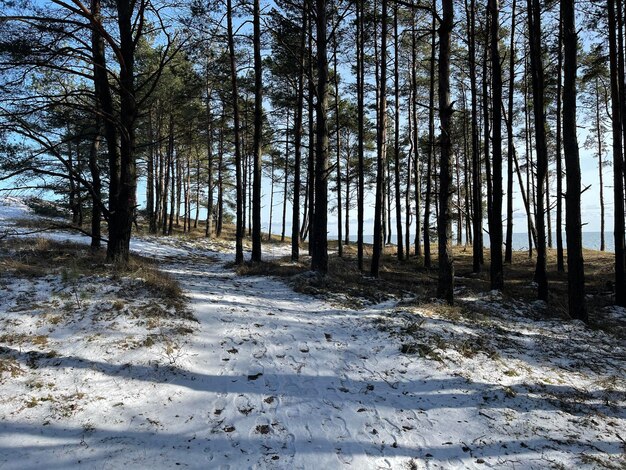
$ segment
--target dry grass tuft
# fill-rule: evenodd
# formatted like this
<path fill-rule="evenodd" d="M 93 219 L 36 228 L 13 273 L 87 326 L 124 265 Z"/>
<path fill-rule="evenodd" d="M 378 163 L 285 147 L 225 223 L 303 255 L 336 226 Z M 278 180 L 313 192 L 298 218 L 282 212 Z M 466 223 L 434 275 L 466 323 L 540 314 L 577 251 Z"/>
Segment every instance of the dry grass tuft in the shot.
<path fill-rule="evenodd" d="M 74 283 L 82 277 L 99 276 L 115 280 L 124 277 L 137 281 L 139 287 L 144 288 L 153 296 L 164 301 L 169 308 L 174 308 L 180 316 L 189 317 L 190 315 L 186 308 L 186 303 L 181 286 L 173 277 L 159 270 L 155 261 L 132 254 L 127 264 L 111 264 L 107 262 L 104 250 L 94 251 L 83 245 L 63 242 L 58 242 L 43 238 L 12 238 L 0 241 L 0 272 L 7 276 L 23 278 L 33 278 L 60 274 L 64 283 Z M 122 305 L 113 305 L 117 311 L 123 308 L 123 299 L 119 299 Z M 132 296 L 133 298 L 139 293 L 133 288 Z"/>

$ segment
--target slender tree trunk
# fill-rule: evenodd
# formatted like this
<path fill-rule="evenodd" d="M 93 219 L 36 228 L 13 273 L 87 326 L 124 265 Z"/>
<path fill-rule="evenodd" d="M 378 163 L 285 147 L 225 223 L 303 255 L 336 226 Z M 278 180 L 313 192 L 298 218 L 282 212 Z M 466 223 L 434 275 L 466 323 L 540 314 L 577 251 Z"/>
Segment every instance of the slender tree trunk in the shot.
<path fill-rule="evenodd" d="M 350 144 L 349 135 L 346 135 L 345 143 L 346 153 L 346 164 L 345 173 L 346 177 L 345 188 L 345 215 L 344 222 L 345 226 L 344 235 L 345 244 L 346 246 L 350 245 L 350 207 L 351 197 L 350 188 L 352 179 L 351 176 L 351 172 L 352 170 L 350 166 L 351 160 L 351 150 Z"/>
<path fill-rule="evenodd" d="M 271 242 L 272 236 L 272 226 L 273 218 L 274 200 L 275 164 L 275 158 L 274 153 L 271 153 L 270 174 L 270 197 L 269 218 L 268 235 L 267 240 Z"/>
<path fill-rule="evenodd" d="M 364 242 L 363 238 L 364 232 L 364 174 L 365 170 L 364 155 L 364 68 L 364 43 L 363 20 L 363 0 L 356 0 L 357 14 L 357 44 L 356 51 L 357 73 L 357 95 L 358 157 L 358 165 L 357 172 L 358 176 L 357 191 L 357 264 L 360 271 L 364 270 Z"/>
<path fill-rule="evenodd" d="M 211 237 L 212 233 L 213 211 L 213 142 L 213 138 L 212 134 L 213 130 L 212 125 L 211 100 L 211 91 L 207 81 L 207 99 L 206 108 L 207 130 L 206 142 L 207 150 L 207 216 L 205 228 L 205 237 Z"/>
<path fill-rule="evenodd" d="M 559 20 L 558 47 L 557 70 L 557 101 L 556 112 L 557 116 L 556 123 L 556 171 L 557 175 L 556 188 L 557 195 L 556 216 L 556 232 L 557 254 L 557 272 L 564 272 L 564 256 L 562 234 L 562 207 L 563 195 L 562 180 L 563 176 L 562 165 L 562 120 L 564 119 L 562 111 L 562 70 L 563 56 L 562 52 L 563 46 L 563 26 L 561 14 Z"/>
<path fill-rule="evenodd" d="M 530 55 L 535 125 L 535 134 L 537 154 L 537 180 L 536 201 L 537 205 L 535 219 L 537 231 L 537 259 L 535 277 L 538 287 L 538 299 L 548 301 L 548 283 L 546 265 L 546 241 L 544 189 L 548 171 L 548 157 L 546 137 L 546 120 L 544 100 L 544 76 L 541 41 L 541 9 L 539 0 L 527 0 L 528 8 Z"/>
<path fill-rule="evenodd" d="M 224 128 L 225 118 L 223 109 L 222 112 L 221 123 L 218 140 L 218 197 L 217 202 L 218 208 L 216 230 L 216 237 L 221 237 L 223 226 L 224 202 L 224 187 L 223 168 L 224 146 Z M 224 108 L 224 102 L 222 107 Z"/>
<path fill-rule="evenodd" d="M 615 271 L 615 304 L 619 306 L 626 306 L 625 242 L 624 237 L 625 224 L 624 219 L 624 197 L 623 174 L 624 169 L 622 147 L 622 116 L 620 104 L 620 93 L 617 52 L 618 47 L 616 35 L 617 24 L 616 19 L 615 0 L 607 0 L 608 11 L 609 47 L 611 86 L 612 118 L 613 152 L 614 210 Z"/>
<path fill-rule="evenodd" d="M 289 154 L 290 132 L 290 111 L 288 108 L 287 113 L 286 142 L 285 143 L 285 159 L 283 171 L 284 175 L 283 188 L 283 198 L 282 221 L 281 242 L 285 242 L 286 226 L 287 200 L 288 200 L 289 174 Z"/>
<path fill-rule="evenodd" d="M 432 171 L 434 164 L 435 154 L 435 125 L 434 121 L 435 107 L 434 101 L 435 97 L 435 78 L 436 46 L 436 1 L 433 0 L 433 14 L 431 40 L 430 72 L 429 109 L 429 142 L 426 181 L 426 189 L 424 207 L 424 266 L 429 269 L 432 263 L 431 258 L 430 235 L 430 221 L 431 207 L 432 185 L 433 176 Z"/>
<path fill-rule="evenodd" d="M 195 186 L 195 206 L 194 229 L 196 229 L 198 225 L 201 202 L 200 200 L 201 186 L 201 160 L 199 154 L 199 150 L 196 146 L 196 162 Z"/>
<path fill-rule="evenodd" d="M 171 171 L 173 155 L 174 136 L 173 135 L 173 117 L 170 111 L 169 117 L 167 146 L 165 160 L 164 164 L 165 168 L 164 189 L 163 193 L 162 226 L 162 234 L 167 236 L 168 230 L 168 209 L 169 199 L 170 179 L 173 179 L 173 175 L 171 175 Z"/>
<path fill-rule="evenodd" d="M 339 103 L 339 83 L 337 41 L 337 34 L 332 34 L 333 41 L 334 89 L 335 126 L 336 128 L 336 173 L 337 195 L 337 213 L 338 221 L 337 225 L 338 235 L 337 239 L 338 247 L 338 256 L 343 257 L 343 240 L 342 211 L 341 175 L 341 149 L 340 126 Z M 333 27 L 338 27 L 338 24 Z"/>
<path fill-rule="evenodd" d="M 374 225 L 374 239 L 371 266 L 371 275 L 375 277 L 379 276 L 380 260 L 383 252 L 383 248 L 384 198 L 385 189 L 384 184 L 384 177 L 386 165 L 385 159 L 386 125 L 386 119 L 387 115 L 386 108 L 387 59 L 387 0 L 382 0 L 381 26 L 380 69 L 380 79 L 378 104 L 377 143 L 377 166 L 375 206 Z"/>
<path fill-rule="evenodd" d="M 526 198 L 527 225 L 528 239 L 528 257 L 532 260 L 533 252 L 533 246 L 537 246 L 537 242 L 536 235 L 533 240 L 531 233 L 532 217 L 534 210 L 534 196 L 531 200 L 531 175 L 533 171 L 532 164 L 531 134 L 529 108 L 530 103 L 529 94 L 529 69 L 528 52 L 525 57 L 524 95 L 524 108 L 525 124 L 524 128 L 525 144 L 526 170 L 526 186 L 525 190 Z M 519 167 L 518 172 L 519 175 Z"/>
<path fill-rule="evenodd" d="M 457 227 L 456 236 L 456 243 L 458 247 L 462 244 L 463 226 L 462 216 L 461 195 L 460 161 L 459 152 L 454 152 L 455 163 L 456 179 L 456 201 L 455 203 L 457 208 L 456 215 L 456 223 Z"/>
<path fill-rule="evenodd" d="M 491 255 L 490 272 L 491 288 L 501 290 L 504 286 L 502 251 L 502 199 L 503 195 L 502 182 L 502 73 L 499 49 L 499 15 L 500 9 L 499 0 L 489 0 L 489 5 L 491 21 L 490 23 L 492 80 L 493 125 L 492 141 L 493 171 L 492 183 L 493 187 L 490 232 L 490 251 Z"/>
<path fill-rule="evenodd" d="M 175 161 L 174 150 L 174 129 L 172 116 L 170 114 L 170 125 L 169 146 L 168 150 L 170 154 L 169 162 L 171 178 L 170 199 L 169 204 L 170 202 L 169 220 L 167 230 L 167 234 L 170 235 L 173 233 L 174 218 L 176 211 L 176 190 L 177 178 L 179 177 L 177 165 Z"/>
<path fill-rule="evenodd" d="M 578 40 L 575 23 L 575 0 L 560 0 L 562 22 L 564 50 L 563 118 L 563 137 L 567 184 L 566 207 L 568 286 L 569 313 L 572 318 L 584 321 L 588 321 L 585 297 L 585 282 L 582 237 L 581 204 L 581 176 L 576 121 L 577 93 L 576 89 L 577 51 Z"/>
<path fill-rule="evenodd" d="M 490 112 L 490 81 L 489 68 L 490 46 L 491 16 L 491 12 L 487 4 L 486 9 L 486 16 L 485 35 L 489 38 L 483 50 L 482 71 L 482 99 L 483 121 L 483 139 L 484 159 L 486 183 L 487 217 L 488 227 L 492 222 L 493 192 L 492 171 L 491 167 L 490 150 L 491 125 Z"/>
<path fill-rule="evenodd" d="M 155 198 L 155 153 L 155 140 L 152 116 L 152 111 L 148 110 L 148 130 L 149 148 L 147 156 L 146 193 L 146 204 L 149 229 L 149 233 L 155 234 L 157 230 L 156 223 Z"/>
<path fill-rule="evenodd" d="M 175 171 L 176 178 L 175 179 L 176 183 L 175 192 L 176 196 L 175 211 L 175 224 L 178 228 L 180 225 L 180 211 L 182 188 L 182 178 L 183 172 L 182 161 L 182 157 L 179 146 L 178 148 L 177 146 L 176 157 L 174 160 L 174 164 L 176 168 Z"/>
<path fill-rule="evenodd" d="M 513 240 L 513 200 L 514 176 L 513 163 L 515 151 L 513 118 L 514 108 L 515 80 L 515 54 L 516 10 L 517 0 L 513 0 L 512 7 L 511 31 L 509 57 L 509 80 L 508 99 L 507 142 L 507 224 L 505 250 L 505 263 L 512 264 Z"/>
<path fill-rule="evenodd" d="M 415 220 L 416 224 L 415 237 L 415 254 L 417 258 L 423 256 L 421 238 L 422 233 L 421 218 L 421 183 L 420 164 L 419 141 L 419 134 L 417 106 L 417 29 L 415 21 L 415 16 L 413 15 L 412 23 L 411 72 L 411 83 L 412 109 L 411 113 L 412 121 L 412 125 L 411 129 L 412 135 L 412 150 L 411 154 L 413 159 L 415 196 Z M 407 217 L 410 218 L 409 209 L 409 205 L 407 201 Z M 407 219 L 407 232 L 409 227 L 409 223 Z M 407 251 L 409 244 L 407 240 Z"/>
<path fill-rule="evenodd" d="M 443 15 L 439 30 L 439 111 L 441 127 L 440 149 L 441 147 L 440 166 L 439 215 L 438 222 L 438 256 L 439 270 L 437 296 L 452 305 L 454 298 L 454 266 L 452 248 L 452 237 L 451 208 L 453 192 L 451 144 L 452 118 L 452 104 L 450 100 L 450 63 L 451 35 L 453 26 L 454 6 L 453 0 L 442 0 Z"/>
<path fill-rule="evenodd" d="M 253 43 L 254 55 L 254 81 L 255 87 L 253 151 L 254 153 L 253 168 L 252 223 L 252 246 L 251 261 L 260 263 L 262 255 L 261 230 L 261 201 L 262 159 L 262 132 L 263 110 L 262 99 L 263 95 L 262 74 L 261 41 L 260 14 L 260 0 L 254 0 L 253 7 L 253 26 L 254 34 Z"/>
<path fill-rule="evenodd" d="M 400 186 L 401 182 L 400 175 L 400 93 L 399 52 L 398 8 L 397 3 L 394 3 L 394 73 L 395 105 L 394 166 L 395 211 L 397 240 L 397 255 L 399 261 L 404 259 L 403 237 L 402 220 L 401 193 Z M 408 245 L 407 247 L 407 258 L 408 256 Z"/>
<path fill-rule="evenodd" d="M 309 23 L 308 48 L 309 56 L 308 61 L 309 65 L 308 70 L 308 80 L 309 90 L 308 97 L 309 123 L 309 149 L 307 173 L 308 177 L 307 181 L 308 187 L 308 223 L 309 243 L 308 247 L 309 255 L 312 255 L 314 246 L 313 239 L 316 206 L 315 203 L 316 181 L 315 167 L 316 155 L 315 128 L 315 114 L 314 98 L 315 94 L 313 52 L 313 16 L 312 14 Z M 311 1 L 311 7 L 313 6 Z"/>
<path fill-rule="evenodd" d="M 101 246 L 101 226 L 102 210 L 101 181 L 100 168 L 98 164 L 98 157 L 102 138 L 101 135 L 101 122 L 97 116 L 95 126 L 95 133 L 91 145 L 89 161 L 89 165 L 92 183 L 92 205 L 91 228 L 91 249 L 99 249 Z"/>
<path fill-rule="evenodd" d="M 605 251 L 605 213 L 604 196 L 603 173 L 603 168 L 604 164 L 603 159 L 603 144 L 601 124 L 600 95 L 600 87 L 598 78 L 596 77 L 595 81 L 596 107 L 596 130 L 598 150 L 598 162 L 599 184 L 600 208 L 600 226 L 601 230 L 600 239 L 601 242 L 600 247 L 600 251 Z"/>
<path fill-rule="evenodd" d="M 304 77 L 306 37 L 308 26 L 308 16 L 309 5 L 308 1 L 304 1 L 302 8 L 302 21 L 303 25 L 300 40 L 300 46 L 301 56 L 299 62 L 298 80 L 297 101 L 294 128 L 294 175 L 292 217 L 292 243 L 291 260 L 295 262 L 299 260 L 300 239 L 300 202 L 301 180 L 302 137 L 303 133 L 304 82 Z M 305 214 L 306 212 L 306 203 L 305 205 Z"/>
<path fill-rule="evenodd" d="M 480 154 L 480 142 L 478 120 L 478 102 L 477 100 L 478 92 L 476 72 L 477 68 L 476 59 L 476 21 L 475 17 L 476 11 L 475 0 L 471 0 L 468 16 L 469 34 L 469 63 L 471 103 L 472 165 L 472 195 L 473 217 L 473 272 L 477 273 L 481 272 L 483 261 L 483 222 L 482 191 L 482 168 Z"/>
<path fill-rule="evenodd" d="M 327 45 L 327 29 L 326 0 L 316 0 L 317 64 L 317 88 L 316 131 L 315 186 L 315 215 L 311 240 L 313 247 L 311 265 L 312 270 L 325 274 L 328 270 L 327 231 L 327 218 L 329 158 L 329 135 L 327 118 L 328 100 L 328 68 Z"/>
<path fill-rule="evenodd" d="M 244 233 L 243 216 L 243 200 L 244 196 L 242 182 L 242 164 L 239 109 L 236 61 L 234 42 L 234 36 L 232 20 L 232 0 L 227 0 L 227 27 L 230 67 L 234 130 L 235 156 L 236 188 L 236 245 L 235 264 L 239 264 L 243 263 L 243 237 Z"/>

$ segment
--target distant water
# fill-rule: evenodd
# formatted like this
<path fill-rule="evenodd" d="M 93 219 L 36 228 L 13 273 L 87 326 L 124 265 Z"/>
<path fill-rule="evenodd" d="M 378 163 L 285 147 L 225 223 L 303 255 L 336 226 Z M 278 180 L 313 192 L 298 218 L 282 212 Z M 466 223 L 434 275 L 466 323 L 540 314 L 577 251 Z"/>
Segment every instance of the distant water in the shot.
<path fill-rule="evenodd" d="M 584 248 L 594 250 L 600 250 L 601 242 L 601 232 L 583 232 L 583 244 Z M 513 249 L 516 251 L 523 251 L 528 250 L 528 233 L 513 233 Z M 614 239 L 612 231 L 611 233 L 605 233 L 605 250 L 608 252 L 614 252 Z M 364 234 L 364 243 L 373 243 L 373 236 L 370 234 Z M 485 246 L 489 248 L 489 241 L 488 234 L 485 233 L 484 242 Z M 556 233 L 552 234 L 552 245 L 556 249 Z M 349 239 L 355 243 L 358 237 L 351 235 Z M 397 239 L 395 235 L 392 235 L 392 243 L 395 244 Z M 563 240 L 564 246 L 566 249 L 566 237 L 563 233 Z M 411 244 L 414 244 L 414 234 L 411 235 Z M 337 239 L 336 235 L 328 235 L 332 239 Z M 431 241 L 436 242 L 436 237 Z M 453 239 L 456 240 L 456 234 Z M 464 235 L 462 240 L 465 240 Z"/>

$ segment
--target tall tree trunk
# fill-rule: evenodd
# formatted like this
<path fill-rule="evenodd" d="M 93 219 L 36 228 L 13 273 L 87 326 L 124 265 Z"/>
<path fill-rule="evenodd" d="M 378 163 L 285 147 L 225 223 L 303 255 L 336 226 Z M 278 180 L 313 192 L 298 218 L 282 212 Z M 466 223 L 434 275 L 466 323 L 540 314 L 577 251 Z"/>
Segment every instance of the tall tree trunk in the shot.
<path fill-rule="evenodd" d="M 313 14 L 311 14 L 311 18 L 309 22 L 308 49 L 309 56 L 308 59 L 308 100 L 309 120 L 308 124 L 309 142 L 308 141 L 309 148 L 307 172 L 308 198 L 308 223 L 309 243 L 308 247 L 309 255 L 313 255 L 313 250 L 314 244 L 312 239 L 314 230 L 316 204 L 315 206 L 316 177 L 315 172 L 316 147 L 315 144 L 315 112 L 314 99 L 315 93 L 313 53 Z M 311 1 L 311 9 L 313 5 Z"/>
<path fill-rule="evenodd" d="M 603 159 L 603 144 L 601 124 L 600 93 L 600 86 L 598 78 L 597 76 L 595 79 L 595 93 L 596 103 L 595 112 L 596 121 L 595 123 L 597 140 L 598 156 L 599 189 L 600 203 L 600 226 L 601 230 L 600 237 L 600 251 L 605 251 L 605 213 L 604 196 L 603 173 L 603 168 L 604 164 Z"/>
<path fill-rule="evenodd" d="M 386 166 L 385 162 L 386 122 L 387 113 L 386 108 L 387 59 L 387 0 L 382 0 L 381 26 L 380 67 L 380 78 L 378 106 L 377 112 L 378 116 L 377 123 L 377 165 L 376 186 L 373 247 L 371 263 L 371 275 L 375 277 L 379 276 L 380 262 L 383 251 L 383 225 L 384 221 L 383 217 L 384 205 L 385 201 L 384 196 L 385 191 L 384 182 L 384 177 Z"/>
<path fill-rule="evenodd" d="M 261 236 L 261 206 L 262 154 L 262 122 L 263 118 L 262 99 L 263 92 L 262 77 L 261 40 L 260 17 L 260 0 L 254 0 L 253 9 L 253 23 L 254 37 L 253 41 L 254 57 L 254 79 L 255 87 L 253 151 L 254 153 L 253 168 L 252 223 L 252 249 L 251 260 L 254 262 L 260 262 L 262 253 Z"/>
<path fill-rule="evenodd" d="M 511 31 L 509 57 L 509 77 L 508 98 L 507 141 L 507 224 L 505 250 L 505 263 L 512 264 L 513 240 L 513 202 L 514 174 L 513 163 L 515 151 L 513 118 L 514 108 L 515 78 L 515 52 L 516 10 L 517 0 L 513 0 L 512 7 Z"/>
<path fill-rule="evenodd" d="M 104 40 L 98 28 L 93 27 L 91 37 L 91 51 L 93 62 L 93 76 L 96 101 L 96 109 L 100 110 L 105 119 L 103 119 L 103 133 L 107 146 L 109 173 L 109 206 L 108 211 L 109 235 L 119 229 L 119 223 L 118 216 L 113 217 L 112 213 L 117 211 L 121 180 L 120 170 L 121 160 L 120 149 L 118 145 L 119 136 L 117 123 L 115 117 L 114 104 L 110 85 L 107 73 L 107 64 Z M 122 240 L 122 252 L 120 252 L 119 242 L 115 240 L 109 240 L 107 247 L 107 259 L 117 259 L 124 257 Z M 91 0 L 90 5 L 92 15 L 95 22 L 102 25 L 101 10 L 101 0 Z"/>
<path fill-rule="evenodd" d="M 499 0 L 489 0 L 489 5 L 491 21 L 490 22 L 492 81 L 493 120 L 492 147 L 493 162 L 492 167 L 493 174 L 492 179 L 493 190 L 492 197 L 491 223 L 489 228 L 491 261 L 490 266 L 490 272 L 491 288 L 501 290 L 504 286 L 502 251 L 502 200 L 503 196 L 502 183 L 502 73 L 499 49 L 499 15 L 500 9 Z"/>
<path fill-rule="evenodd" d="M 269 218 L 268 235 L 267 240 L 271 242 L 272 236 L 272 226 L 273 218 L 274 201 L 274 197 L 275 189 L 274 191 L 275 184 L 274 186 L 275 178 L 275 158 L 274 153 L 271 153 L 270 172 L 270 197 Z"/>
<path fill-rule="evenodd" d="M 149 139 L 147 159 L 146 190 L 146 205 L 149 229 L 149 233 L 155 234 L 157 230 L 156 223 L 155 198 L 155 149 L 155 140 L 152 116 L 152 111 L 148 110 L 148 139 Z"/>
<path fill-rule="evenodd" d="M 315 229 L 315 190 L 316 186 L 315 181 L 315 153 L 316 149 L 315 140 L 315 112 L 316 108 L 313 101 L 315 94 L 315 82 L 313 76 L 314 60 L 313 51 L 313 3 L 311 0 L 311 15 L 309 23 L 309 29 L 308 48 L 309 56 L 308 60 L 309 64 L 308 70 L 309 78 L 309 94 L 308 98 L 309 112 L 309 157 L 307 169 L 307 175 L 309 207 L 308 227 L 309 237 L 309 255 L 313 256 L 313 233 Z"/>
<path fill-rule="evenodd" d="M 101 224 L 102 212 L 101 179 L 100 168 L 98 164 L 98 157 L 102 138 L 101 135 L 101 121 L 97 116 L 95 126 L 95 133 L 92 141 L 90 150 L 89 163 L 92 185 L 92 205 L 91 228 L 91 249 L 99 249 L 101 246 Z"/>
<path fill-rule="evenodd" d="M 557 186 L 556 190 L 557 194 L 556 217 L 557 267 L 557 272 L 564 272 L 564 256 L 562 234 L 562 207 L 563 195 L 562 180 L 563 176 L 562 165 L 562 125 L 563 121 L 562 104 L 562 68 L 563 56 L 562 52 L 563 48 L 563 22 L 560 14 L 559 20 L 558 45 L 557 74 L 557 101 L 556 112 L 557 116 L 556 123 L 556 160 Z"/>
<path fill-rule="evenodd" d="M 180 226 L 180 207 L 181 203 L 183 166 L 182 165 L 182 157 L 179 146 L 177 148 L 175 162 L 176 172 L 175 170 L 176 180 L 176 193 L 175 216 L 175 224 L 177 227 Z"/>
<path fill-rule="evenodd" d="M 176 211 L 176 184 L 178 176 L 178 166 L 175 161 L 174 150 L 174 128 L 172 115 L 170 113 L 170 129 L 168 149 L 170 156 L 168 159 L 170 167 L 170 180 L 171 184 L 170 193 L 170 203 L 169 220 L 167 230 L 167 234 L 170 235 L 173 233 L 174 218 Z"/>
<path fill-rule="evenodd" d="M 213 138 L 212 134 L 213 130 L 212 124 L 211 101 L 211 91 L 207 80 L 207 101 L 206 105 L 207 133 L 206 139 L 207 153 L 207 215 L 205 229 L 205 237 L 211 237 L 212 233 L 213 211 L 213 142 Z"/>
<path fill-rule="evenodd" d="M 299 260 L 300 239 L 300 202 L 301 180 L 302 137 L 303 133 L 304 82 L 304 77 L 306 37 L 308 26 L 308 18 L 309 2 L 304 0 L 302 8 L 302 21 L 303 25 L 300 40 L 300 46 L 301 56 L 299 61 L 298 80 L 297 101 L 295 113 L 294 134 L 294 175 L 292 217 L 292 241 L 291 260 L 295 262 Z"/>
<path fill-rule="evenodd" d="M 535 280 L 538 286 L 538 299 L 548 301 L 548 283 L 546 265 L 546 241 L 544 189 L 548 171 L 548 159 L 546 135 L 546 121 L 544 95 L 544 76 L 541 41 L 541 9 L 539 0 L 527 0 L 528 12 L 531 73 L 533 94 L 533 106 L 535 121 L 535 132 L 537 159 L 536 208 L 535 220 L 537 231 L 537 258 L 535 274 Z"/>
<path fill-rule="evenodd" d="M 287 202 L 288 198 L 289 176 L 289 155 L 290 133 L 290 108 L 287 111 L 286 135 L 285 148 L 285 158 L 283 171 L 284 175 L 283 186 L 283 198 L 282 219 L 281 242 L 285 242 L 286 224 Z"/>
<path fill-rule="evenodd" d="M 488 227 L 492 222 L 493 192 L 492 175 L 490 153 L 491 122 L 490 117 L 490 84 L 489 65 L 490 49 L 489 45 L 490 41 L 491 19 L 491 12 L 487 4 L 486 9 L 486 17 L 485 34 L 488 39 L 483 50 L 482 71 L 482 99 L 483 121 L 483 139 L 484 159 L 486 183 L 487 217 Z"/>
<path fill-rule="evenodd" d="M 428 150 L 428 156 L 426 180 L 426 189 L 424 207 L 424 266 L 429 269 L 432 263 L 431 258 L 430 233 L 430 225 L 432 186 L 433 175 L 432 170 L 434 165 L 435 153 L 435 122 L 434 124 L 435 105 L 434 101 L 435 97 L 435 73 L 436 51 L 436 8 L 437 2 L 433 0 L 433 13 L 431 37 L 430 74 L 429 105 L 429 128 L 428 137 L 429 141 Z"/>
<path fill-rule="evenodd" d="M 412 135 L 412 150 L 411 154 L 413 159 L 415 198 L 415 219 L 416 223 L 415 238 L 415 254 L 417 258 L 423 256 L 421 238 L 422 234 L 421 217 L 421 182 L 420 165 L 419 142 L 419 134 L 417 105 L 417 29 L 415 21 L 415 14 L 412 18 L 411 49 L 411 87 L 412 109 L 410 117 L 412 117 L 412 125 L 411 129 Z M 407 217 L 410 217 L 409 210 L 409 205 L 407 201 Z M 407 219 L 407 232 L 409 227 L 409 223 Z M 407 240 L 407 251 L 409 244 Z M 409 191 L 407 186 L 407 193 Z"/>
<path fill-rule="evenodd" d="M 107 260 L 116 262 L 127 263 L 129 258 L 129 247 L 133 221 L 135 216 L 137 179 L 135 147 L 135 127 L 137 115 L 137 108 L 135 98 L 135 77 L 134 70 L 136 41 L 133 35 L 133 24 L 135 20 L 133 12 L 136 3 L 126 0 L 117 2 L 117 20 L 119 31 L 119 57 L 120 61 L 119 78 L 119 126 L 121 130 L 119 134 L 120 161 L 119 170 L 119 183 L 118 190 L 114 197 L 117 201 L 109 219 L 109 235 L 107 249 Z"/>
<path fill-rule="evenodd" d="M 614 211 L 615 272 L 615 304 L 619 306 L 626 306 L 625 244 L 624 235 L 625 226 L 624 215 L 624 197 L 623 174 L 624 170 L 622 140 L 622 121 L 624 117 L 621 112 L 620 101 L 620 93 L 617 52 L 618 46 L 616 34 L 617 25 L 615 0 L 607 0 L 609 25 L 609 49 L 611 84 L 613 155 Z"/>
<path fill-rule="evenodd" d="M 218 194 L 217 205 L 218 207 L 217 212 L 216 235 L 218 238 L 221 236 L 223 227 L 224 201 L 224 187 L 223 168 L 224 146 L 224 125 L 225 121 L 224 112 L 225 112 L 223 108 L 218 141 Z"/>
<path fill-rule="evenodd" d="M 338 235 L 337 239 L 338 247 L 338 256 L 343 257 L 343 245 L 342 206 L 341 179 L 341 149 L 340 126 L 339 103 L 339 87 L 338 58 L 337 33 L 332 35 L 333 39 L 333 58 L 334 72 L 333 76 L 334 92 L 335 123 L 336 131 L 336 173 L 337 195 L 337 213 L 338 221 L 337 225 Z M 333 28 L 338 28 L 339 24 L 335 24 Z"/>
<path fill-rule="evenodd" d="M 327 16 L 326 12 L 327 0 L 316 0 L 317 64 L 317 76 L 318 82 L 317 87 L 316 132 L 315 185 L 315 212 L 311 242 L 313 246 L 311 265 L 312 270 L 325 274 L 328 269 L 327 230 L 327 219 L 329 156 L 329 135 L 327 118 L 328 100 Z"/>
<path fill-rule="evenodd" d="M 398 260 L 404 260 L 404 255 L 402 221 L 402 215 L 400 182 L 400 100 L 399 47 L 398 12 L 398 8 L 397 3 L 394 3 L 394 77 L 395 99 L 394 152 L 394 178 L 395 200 L 395 212 L 397 240 L 397 254 Z M 408 254 L 408 246 L 407 248 L 407 256 Z"/>
<path fill-rule="evenodd" d="M 528 53 L 526 53 L 525 58 L 524 87 L 524 110 L 525 124 L 524 128 L 525 146 L 526 168 L 526 189 L 521 192 L 526 194 L 526 200 L 528 247 L 528 257 L 532 260 L 533 252 L 533 246 L 537 246 L 537 239 L 531 235 L 532 215 L 534 212 L 534 196 L 531 200 L 531 175 L 533 170 L 532 165 L 531 130 L 529 105 L 530 107 L 529 88 L 529 81 L 530 69 L 528 57 Z M 518 172 L 519 175 L 519 167 Z"/>
<path fill-rule="evenodd" d="M 346 246 L 350 245 L 350 219 L 351 185 L 352 178 L 351 177 L 351 172 L 352 170 L 350 166 L 351 160 L 351 154 L 349 137 L 350 136 L 346 135 L 346 141 L 345 145 L 346 151 L 346 164 L 345 173 L 346 177 L 345 188 L 345 215 L 344 222 L 345 226 L 344 235 L 345 244 Z"/>
<path fill-rule="evenodd" d="M 477 99 L 478 93 L 476 72 L 477 68 L 476 59 L 476 11 L 475 0 L 471 0 L 470 7 L 468 11 L 466 2 L 466 9 L 468 12 L 469 38 L 469 48 L 468 52 L 469 60 L 470 85 L 471 97 L 472 169 L 472 195 L 473 217 L 473 272 L 477 273 L 481 272 L 483 261 L 483 222 L 482 191 L 482 168 L 480 154 L 480 142 L 478 120 L 478 104 Z"/>
<path fill-rule="evenodd" d="M 242 161 L 241 148 L 240 125 L 236 61 L 234 42 L 234 34 L 232 20 L 232 0 L 227 0 L 227 29 L 230 66 L 231 84 L 234 130 L 235 156 L 236 188 L 236 245 L 235 264 L 239 264 L 243 263 L 243 237 L 244 233 L 243 216 L 243 200 L 244 196 L 242 182 Z"/>
<path fill-rule="evenodd" d="M 441 126 L 440 149 L 441 147 L 440 166 L 439 213 L 438 224 L 438 255 L 439 271 L 437 291 L 437 296 L 452 305 L 454 298 L 454 266 L 452 248 L 452 224 L 451 209 L 453 190 L 451 143 L 452 120 L 452 105 L 450 101 L 450 63 L 451 35 L 453 26 L 454 6 L 453 0 L 442 0 L 443 15 L 439 30 L 439 111 Z"/>
<path fill-rule="evenodd" d="M 581 176 L 576 121 L 577 94 L 576 87 L 577 57 L 578 38 L 575 23 L 575 15 L 574 0 L 560 0 L 562 21 L 564 50 L 563 118 L 563 137 L 567 184 L 566 207 L 568 286 L 569 313 L 572 318 L 584 321 L 588 321 L 585 297 L 585 282 L 582 237 L 581 204 Z"/>
<path fill-rule="evenodd" d="M 169 196 L 170 174 L 171 163 L 173 148 L 173 135 L 171 131 L 171 127 L 173 122 L 173 118 L 170 113 L 168 132 L 168 142 L 164 159 L 164 177 L 162 201 L 162 234 L 167 236 L 167 228 Z"/>
<path fill-rule="evenodd" d="M 364 125 L 364 45 L 363 18 L 363 0 L 356 0 L 357 16 L 357 44 L 356 51 L 357 73 L 357 96 L 358 156 L 358 165 L 357 172 L 358 176 L 357 191 L 357 263 L 359 271 L 363 271 L 364 267 L 363 259 L 364 255 L 364 242 L 363 238 L 364 232 L 364 174 L 365 170 L 364 155 L 364 140 L 365 136 Z"/>

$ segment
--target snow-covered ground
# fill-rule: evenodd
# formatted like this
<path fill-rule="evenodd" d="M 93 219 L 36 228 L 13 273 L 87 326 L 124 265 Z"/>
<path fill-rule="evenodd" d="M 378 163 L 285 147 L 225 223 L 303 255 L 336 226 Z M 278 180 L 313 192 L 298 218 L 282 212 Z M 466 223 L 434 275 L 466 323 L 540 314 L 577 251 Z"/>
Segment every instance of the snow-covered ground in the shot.
<path fill-rule="evenodd" d="M 196 321 L 140 314 L 154 300 L 124 292 L 128 284 L 110 284 L 91 276 L 70 281 L 54 275 L 29 279 L 1 278 L 0 319 L 0 468 L 233 468 L 327 469 L 338 468 L 623 468 L 626 464 L 626 366 L 624 345 L 605 332 L 590 330 L 580 323 L 532 320 L 534 305 L 503 302 L 496 293 L 465 297 L 463 303 L 468 314 L 392 301 L 362 310 L 343 309 L 319 299 L 293 292 L 284 282 L 262 277 L 239 277 L 223 265 L 232 258 L 230 245 L 146 237 L 133 242 L 133 250 L 160 260 L 160 267 L 180 281 Z M 116 295 L 126 300 L 123 309 L 115 306 Z"/>

